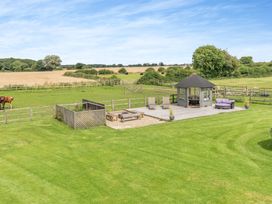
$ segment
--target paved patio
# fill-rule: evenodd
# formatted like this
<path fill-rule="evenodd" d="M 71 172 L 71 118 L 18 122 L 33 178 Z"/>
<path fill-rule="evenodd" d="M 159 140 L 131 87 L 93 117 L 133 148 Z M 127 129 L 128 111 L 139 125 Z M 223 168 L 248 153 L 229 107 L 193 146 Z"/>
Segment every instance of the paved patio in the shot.
<path fill-rule="evenodd" d="M 236 107 L 233 109 L 226 110 L 222 109 L 216 109 L 213 107 L 192 108 L 186 108 L 179 106 L 175 105 L 171 105 L 172 110 L 175 117 L 175 120 L 182 120 L 192 118 L 214 115 L 222 113 L 226 113 L 245 110 L 244 109 L 240 107 Z M 146 107 L 130 109 L 128 110 L 133 111 L 143 112 L 145 115 L 167 121 L 169 120 L 169 109 L 163 109 L 159 106 L 157 106 L 156 110 L 150 110 Z"/>
<path fill-rule="evenodd" d="M 118 120 L 116 121 L 112 121 L 106 120 L 106 122 L 107 126 L 112 128 L 115 129 L 121 129 L 134 128 L 141 127 L 158 124 L 165 123 L 165 121 L 163 121 L 157 118 L 151 117 L 145 115 L 143 118 L 136 120 L 134 120 L 122 122 L 121 121 L 118 117 Z M 116 114 L 123 112 L 124 111 L 120 111 L 118 112 L 113 112 Z"/>

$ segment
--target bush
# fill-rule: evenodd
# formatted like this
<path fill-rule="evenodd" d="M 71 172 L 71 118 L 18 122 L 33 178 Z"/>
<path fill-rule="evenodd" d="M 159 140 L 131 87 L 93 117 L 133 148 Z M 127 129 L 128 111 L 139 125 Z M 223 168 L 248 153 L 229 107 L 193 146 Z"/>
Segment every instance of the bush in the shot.
<path fill-rule="evenodd" d="M 158 72 L 162 73 L 161 74 L 165 73 L 166 69 L 164 67 L 160 67 L 158 70 Z"/>
<path fill-rule="evenodd" d="M 121 79 L 120 79 L 115 75 L 114 75 L 109 78 L 100 78 L 100 83 L 105 86 L 109 86 L 120 85 L 121 81 Z"/>
<path fill-rule="evenodd" d="M 121 74 L 128 74 L 127 70 L 124 68 L 120 68 L 122 69 L 119 69 L 118 73 Z"/>
<path fill-rule="evenodd" d="M 165 82 L 165 78 L 157 72 L 153 71 L 154 72 L 146 72 L 137 82 L 138 84 L 153 85 L 161 85 Z"/>
<path fill-rule="evenodd" d="M 82 68 L 86 65 L 82 63 L 77 63 L 75 66 L 76 69 L 84 69 Z"/>
<path fill-rule="evenodd" d="M 181 67 L 169 67 L 166 71 L 166 77 L 167 81 L 176 82 L 177 82 L 187 77 L 196 72 L 195 70 L 191 69 L 185 69 Z"/>
<path fill-rule="evenodd" d="M 85 70 L 77 70 L 76 73 L 81 73 L 93 75 L 97 75 L 97 71 L 94 69 L 86 69 L 88 70 L 83 69 Z"/>
<path fill-rule="evenodd" d="M 83 72 L 77 71 L 75 72 L 65 72 L 64 75 L 65 76 L 80 78 L 91 79 L 95 80 L 99 79 L 99 77 L 95 75 L 91 74 L 87 74 Z M 82 69 L 81 71 L 83 71 Z"/>
<path fill-rule="evenodd" d="M 148 72 L 156 72 L 156 70 L 155 69 L 150 67 L 151 68 L 147 68 L 145 71 L 145 73 Z"/>
<path fill-rule="evenodd" d="M 107 75 L 114 74 L 114 72 L 110 70 L 104 69 L 102 69 L 98 71 L 98 74 L 101 75 Z"/>
<path fill-rule="evenodd" d="M 239 67 L 239 71 L 243 77 L 256 77 L 271 76 L 272 74 L 272 69 L 269 65 L 262 63 L 256 63 L 252 66 L 242 65 Z"/>

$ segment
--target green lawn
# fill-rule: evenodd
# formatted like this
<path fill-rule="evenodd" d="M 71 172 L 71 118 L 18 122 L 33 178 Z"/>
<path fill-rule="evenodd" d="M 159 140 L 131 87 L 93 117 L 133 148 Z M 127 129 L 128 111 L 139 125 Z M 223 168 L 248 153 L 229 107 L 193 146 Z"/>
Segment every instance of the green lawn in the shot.
<path fill-rule="evenodd" d="M 116 76 L 122 80 L 127 83 L 133 83 L 137 82 L 137 80 L 141 78 L 141 77 L 140 73 L 129 73 L 128 75 L 122 74 L 115 74 Z M 99 75 L 102 77 L 108 77 L 108 78 L 112 76 L 113 75 L 103 75 L 105 76 Z"/>
<path fill-rule="evenodd" d="M 272 161 L 272 142 L 268 134 L 272 123 L 272 110 L 270 106 L 264 106 L 258 105 L 247 111 L 224 114 L 214 116 L 175 122 L 135 129 L 131 129 L 120 131 L 102 127 L 86 130 L 73 130 L 61 123 L 51 118 L 45 118 L 40 121 L 12 124 L 0 127 L 1 132 L 0 139 L 0 193 L 1 203 L 96 203 L 239 203 L 272 203 Z"/>
<path fill-rule="evenodd" d="M 235 86 L 246 86 L 251 87 L 268 88 L 272 88 L 272 77 L 264 77 L 260 78 L 241 78 L 227 79 L 217 80 L 213 80 L 211 81 L 217 85 Z"/>
<path fill-rule="evenodd" d="M 65 125 L 49 117 L 29 122 L 0 125 L 0 203 L 130 203 L 272 203 L 272 193 L 272 141 L 269 135 L 269 131 L 272 126 L 272 111 L 271 106 L 254 105 L 250 110 L 176 122 L 134 129 L 122 130 L 113 130 L 104 126 L 87 130 L 72 130 Z M 154 88 L 146 87 L 141 93 L 124 93 L 124 89 L 120 87 L 98 87 L 94 88 L 86 88 L 6 92 L 0 93 L 2 95 L 14 95 L 16 107 L 75 102 L 83 98 L 98 100 L 129 97 L 141 97 L 145 95 L 165 95 Z"/>
<path fill-rule="evenodd" d="M 133 87 L 128 90 L 123 87 L 115 86 L 117 87 L 98 87 L 76 88 L 54 89 L 35 90 L 21 91 L 0 91 L 0 95 L 7 95 L 15 97 L 13 105 L 16 108 L 34 106 L 39 106 L 50 105 L 71 103 L 80 102 L 84 98 L 101 102 L 108 101 L 112 99 L 137 98 L 141 98 L 147 96 L 154 96 L 169 95 L 169 88 L 165 91 L 162 90 L 166 88 L 161 87 L 143 86 L 143 88 L 138 90 L 136 87 L 134 91 Z M 174 93 L 176 92 L 173 88 L 172 92 Z"/>

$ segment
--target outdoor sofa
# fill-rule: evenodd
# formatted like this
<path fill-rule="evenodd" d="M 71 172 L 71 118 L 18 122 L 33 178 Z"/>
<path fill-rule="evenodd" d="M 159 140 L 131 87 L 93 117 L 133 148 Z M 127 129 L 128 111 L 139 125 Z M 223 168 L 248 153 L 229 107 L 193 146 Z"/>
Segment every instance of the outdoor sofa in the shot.
<path fill-rule="evenodd" d="M 218 109 L 234 109 L 235 105 L 235 100 L 225 99 L 216 99 L 215 108 Z"/>
<path fill-rule="evenodd" d="M 121 119 L 121 123 L 122 122 L 129 120 L 138 120 L 142 118 L 143 118 L 143 113 L 137 112 L 123 112 L 119 114 L 119 118 Z"/>

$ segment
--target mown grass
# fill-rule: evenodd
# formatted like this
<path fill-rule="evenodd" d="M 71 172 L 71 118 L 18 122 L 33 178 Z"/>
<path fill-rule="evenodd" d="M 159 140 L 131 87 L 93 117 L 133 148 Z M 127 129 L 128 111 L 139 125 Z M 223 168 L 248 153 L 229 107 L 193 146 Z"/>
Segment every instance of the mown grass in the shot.
<path fill-rule="evenodd" d="M 143 86 L 142 88 L 132 87 L 128 89 L 122 86 L 118 86 L 112 87 L 103 86 L 101 87 L 86 87 L 76 88 L 54 89 L 35 90 L 17 91 L 0 91 L 0 95 L 13 96 L 14 98 L 13 106 L 16 108 L 34 106 L 42 106 L 60 104 L 74 103 L 79 102 L 84 98 L 100 102 L 109 101 L 113 99 L 138 98 L 142 98 L 146 96 L 159 96 L 164 95 L 168 96 L 171 92 L 175 93 L 174 89 L 169 92 L 169 87 L 166 91 L 162 90 L 165 88 L 161 87 Z"/>
<path fill-rule="evenodd" d="M 272 153 L 272 143 L 269 133 L 272 122 L 272 111 L 270 106 L 257 105 L 246 111 L 222 114 L 214 116 L 175 122 L 141 128 L 120 131 L 102 127 L 86 130 L 72 130 L 65 125 L 51 118 L 25 123 L 8 124 L 0 127 L 1 132 L 0 137 L 0 193 L 1 203 L 135 203 L 272 203 L 272 197 L 272 165 L 271 161 Z"/>

